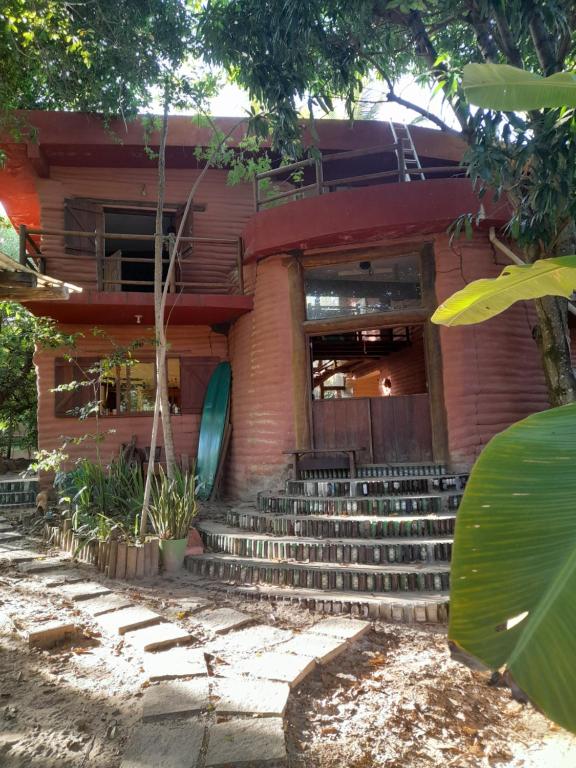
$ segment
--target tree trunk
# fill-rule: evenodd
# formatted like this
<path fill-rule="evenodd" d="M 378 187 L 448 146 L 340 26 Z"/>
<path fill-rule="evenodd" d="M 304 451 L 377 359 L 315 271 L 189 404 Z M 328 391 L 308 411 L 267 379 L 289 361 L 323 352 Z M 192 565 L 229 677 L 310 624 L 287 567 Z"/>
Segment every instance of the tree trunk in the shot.
<path fill-rule="evenodd" d="M 565 405 L 576 401 L 576 380 L 572 366 L 567 321 L 567 302 L 565 298 L 550 296 L 534 301 L 538 318 L 538 325 L 536 331 L 536 336 L 548 390 L 550 405 L 555 406 Z"/>

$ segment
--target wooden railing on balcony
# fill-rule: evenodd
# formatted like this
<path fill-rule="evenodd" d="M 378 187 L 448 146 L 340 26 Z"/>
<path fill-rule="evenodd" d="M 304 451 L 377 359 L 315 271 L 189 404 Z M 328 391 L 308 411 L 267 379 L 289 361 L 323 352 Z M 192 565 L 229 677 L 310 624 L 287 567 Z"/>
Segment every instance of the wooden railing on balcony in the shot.
<path fill-rule="evenodd" d="M 334 191 L 338 187 L 372 183 L 381 181 L 406 182 L 421 180 L 422 176 L 464 176 L 467 170 L 466 166 L 454 165 L 416 167 L 406 163 L 406 147 L 401 141 L 397 143 L 329 154 L 322 154 L 260 173 L 255 176 L 254 184 L 256 212 L 267 206 L 302 198 L 320 195 Z M 369 157 L 376 155 L 382 155 L 392 160 L 393 168 L 366 174 L 354 173 L 341 177 L 327 179 L 326 166 L 336 161 L 346 161 Z M 293 188 L 280 191 L 270 189 L 270 183 L 292 184 Z M 293 180 L 299 176 L 303 179 L 308 170 L 312 168 L 313 180 L 305 184 Z"/>
<path fill-rule="evenodd" d="M 50 262 L 43 254 L 37 240 L 43 237 L 70 237 L 87 239 L 86 253 L 68 253 L 64 247 L 57 255 L 57 261 L 71 261 L 70 274 L 73 274 L 74 264 L 81 260 L 96 261 L 96 286 L 99 291 L 122 290 L 123 285 L 148 289 L 154 285 L 153 280 L 122 279 L 122 264 L 151 264 L 153 259 L 114 253 L 106 255 L 106 240 L 123 241 L 155 241 L 156 236 L 152 234 L 118 233 L 56 229 L 35 229 L 21 225 L 19 229 L 19 259 L 21 264 L 31 266 L 44 275 Z M 182 237 L 179 242 L 182 249 L 187 250 L 192 249 L 189 254 L 178 254 L 178 264 L 183 273 L 187 265 L 194 269 L 195 255 L 194 246 L 215 246 L 222 252 L 220 262 L 223 273 L 234 273 L 234 280 L 230 279 L 226 290 L 217 291 L 218 281 L 180 280 L 174 273 L 169 286 L 170 292 L 215 292 L 244 294 L 243 271 L 243 244 L 241 238 Z M 162 235 L 163 244 L 166 248 L 163 264 L 167 265 L 174 246 L 175 235 Z M 236 290 L 230 290 L 234 282 Z"/>

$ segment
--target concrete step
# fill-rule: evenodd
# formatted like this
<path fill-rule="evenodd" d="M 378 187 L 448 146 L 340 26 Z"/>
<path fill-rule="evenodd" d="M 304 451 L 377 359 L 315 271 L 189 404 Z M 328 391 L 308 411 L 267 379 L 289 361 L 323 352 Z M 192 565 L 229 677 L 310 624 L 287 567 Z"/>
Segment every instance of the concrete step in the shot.
<path fill-rule="evenodd" d="M 343 538 L 321 539 L 301 536 L 295 537 L 282 537 L 266 534 L 251 533 L 217 523 L 201 523 L 197 526 L 208 549 L 213 552 L 229 554 L 242 557 L 312 563 L 318 562 L 340 564 L 354 563 L 365 564 L 419 563 L 450 562 L 453 540 L 449 537 L 428 539 L 402 538 L 360 541 L 353 538 Z"/>
<path fill-rule="evenodd" d="M 268 585 L 240 586 L 223 587 L 228 594 L 239 595 L 248 600 L 290 603 L 304 610 L 311 610 L 332 615 L 342 615 L 347 614 L 376 620 L 443 624 L 448 622 L 448 593 L 403 593 L 399 595 L 372 595 L 364 593 L 339 591 L 335 592 L 293 587 L 276 587 Z"/>
<path fill-rule="evenodd" d="M 360 497 L 383 496 L 406 496 L 435 494 L 439 492 L 457 493 L 464 490 L 468 478 L 468 474 L 456 474 L 436 477 L 423 476 L 403 477 L 389 477 L 380 479 L 366 478 L 362 479 L 352 478 L 345 480 L 289 480 L 286 484 L 286 494 L 310 497 Z"/>
<path fill-rule="evenodd" d="M 186 567 L 192 572 L 204 577 L 244 584 L 255 584 L 264 583 L 279 586 L 291 586 L 327 590 L 380 593 L 425 592 L 445 592 L 449 590 L 449 564 L 367 564 L 319 563 L 279 562 L 268 559 L 254 559 L 224 554 L 207 554 L 186 557 Z"/>
<path fill-rule="evenodd" d="M 252 507 L 238 506 L 226 512 L 226 523 L 230 526 L 257 533 L 267 533 L 282 536 L 297 536 L 329 538 L 375 539 L 401 537 L 407 537 L 452 536 L 454 532 L 456 515 L 452 513 L 425 515 L 386 516 L 352 515 L 339 516 L 315 515 L 283 515 L 276 513 L 261 512 Z"/>
<path fill-rule="evenodd" d="M 458 508 L 462 495 L 461 493 L 440 493 L 424 495 L 413 495 L 409 497 L 386 496 L 362 497 L 333 497 L 288 495 L 265 493 L 259 494 L 256 505 L 259 511 L 265 512 L 287 514 L 366 515 L 386 515 L 418 513 L 425 514 L 454 511 Z"/>

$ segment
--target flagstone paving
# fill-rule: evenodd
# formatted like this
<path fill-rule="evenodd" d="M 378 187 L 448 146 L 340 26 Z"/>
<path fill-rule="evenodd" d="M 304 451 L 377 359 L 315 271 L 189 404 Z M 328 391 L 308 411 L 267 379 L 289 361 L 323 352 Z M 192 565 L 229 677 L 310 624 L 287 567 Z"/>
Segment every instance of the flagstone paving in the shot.
<path fill-rule="evenodd" d="M 192 634 L 177 623 L 166 621 L 165 616 L 133 603 L 132 599 L 88 578 L 92 570 L 76 567 L 71 558 L 42 558 L 33 541 L 0 541 L 0 557 L 13 553 L 31 560 L 19 566 L 22 581 L 34 580 L 43 584 L 56 596 L 73 603 L 77 615 L 84 615 L 110 637 L 115 637 L 143 655 L 134 659 L 135 664 L 142 663 L 146 681 L 141 702 L 140 723 L 135 726 L 124 749 L 121 768 L 222 768 L 226 766 L 285 766 L 287 758 L 283 717 L 291 690 L 319 665 L 336 658 L 369 629 L 369 622 L 350 619 L 321 620 L 301 634 L 262 623 L 248 627 L 255 617 L 229 608 L 210 608 L 208 601 L 182 599 L 170 614 L 176 619 L 186 618 Z M 71 637 L 80 630 L 76 624 L 63 621 L 47 621 L 27 629 L 30 645 L 47 647 Z"/>

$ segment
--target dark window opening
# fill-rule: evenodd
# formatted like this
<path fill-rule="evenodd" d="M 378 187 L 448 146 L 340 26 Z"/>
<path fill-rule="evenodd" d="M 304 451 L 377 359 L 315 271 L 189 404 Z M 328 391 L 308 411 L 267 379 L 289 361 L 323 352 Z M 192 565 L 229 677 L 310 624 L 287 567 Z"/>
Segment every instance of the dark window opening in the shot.
<path fill-rule="evenodd" d="M 310 338 L 312 389 L 314 399 L 341 399 L 371 397 L 389 397 L 425 393 L 427 389 L 426 372 L 422 326 L 398 326 L 319 336 Z"/>
<path fill-rule="evenodd" d="M 105 253 L 103 287 L 104 291 L 153 292 L 154 270 L 154 254 L 155 210 L 145 210 L 104 208 Z M 163 234 L 175 233 L 175 213 L 165 213 L 163 217 Z M 165 243 L 163 255 L 164 260 L 163 279 L 165 279 L 168 265 L 168 249 Z M 144 236 L 132 239 L 110 238 L 109 233 L 118 234 Z"/>

